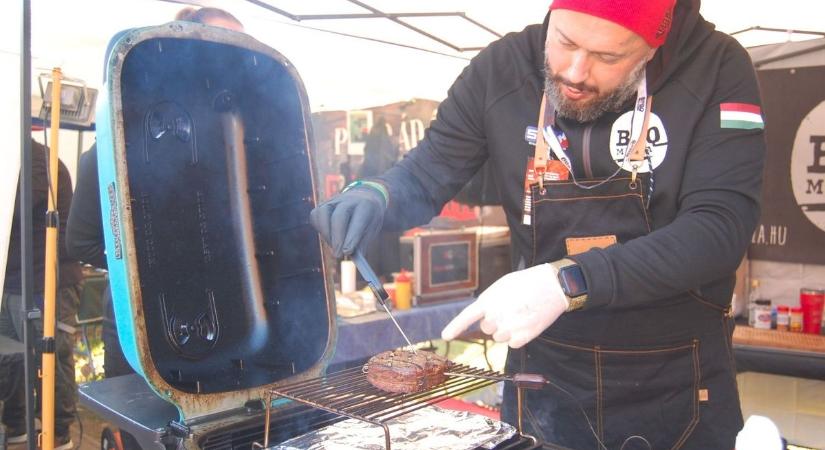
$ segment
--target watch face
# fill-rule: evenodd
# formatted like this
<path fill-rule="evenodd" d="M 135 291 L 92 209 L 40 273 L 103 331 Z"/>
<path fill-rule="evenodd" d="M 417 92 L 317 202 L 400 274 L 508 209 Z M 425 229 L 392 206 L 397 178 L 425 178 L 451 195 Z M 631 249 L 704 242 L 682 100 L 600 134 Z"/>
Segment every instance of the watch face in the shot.
<path fill-rule="evenodd" d="M 560 269 L 559 274 L 559 279 L 563 290 L 568 297 L 577 297 L 587 293 L 587 288 L 585 279 L 581 269 L 577 264 Z"/>

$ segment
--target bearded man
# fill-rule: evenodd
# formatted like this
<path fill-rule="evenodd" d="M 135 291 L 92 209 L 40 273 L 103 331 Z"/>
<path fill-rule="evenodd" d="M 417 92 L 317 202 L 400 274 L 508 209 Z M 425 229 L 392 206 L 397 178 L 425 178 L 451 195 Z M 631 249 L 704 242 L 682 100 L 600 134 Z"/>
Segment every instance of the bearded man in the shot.
<path fill-rule="evenodd" d="M 731 346 L 733 323 L 729 316 L 735 272 L 757 223 L 765 143 L 757 82 L 748 54 L 734 39 L 718 31 L 699 15 L 699 0 L 554 0 L 543 23 L 503 37 L 481 52 L 455 81 L 422 142 L 409 155 L 383 175 L 358 182 L 312 212 L 310 219 L 338 257 L 363 247 L 380 229 L 403 229 L 429 221 L 485 163 L 492 163 L 511 234 L 513 272 L 496 281 L 442 331 L 442 338 L 453 339 L 478 320 L 482 330 L 510 346 L 507 371 L 542 373 L 554 386 L 527 392 L 523 405 L 525 431 L 547 442 L 575 449 L 636 448 L 732 449 L 742 424 Z M 504 393 L 503 419 L 515 422 L 517 404 L 514 389 L 508 385 Z"/>

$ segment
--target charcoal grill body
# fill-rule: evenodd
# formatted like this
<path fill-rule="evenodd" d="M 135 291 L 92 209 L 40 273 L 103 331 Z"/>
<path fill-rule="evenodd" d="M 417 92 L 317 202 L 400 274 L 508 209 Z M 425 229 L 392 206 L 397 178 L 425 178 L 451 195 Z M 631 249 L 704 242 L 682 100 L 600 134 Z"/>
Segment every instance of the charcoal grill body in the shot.
<path fill-rule="evenodd" d="M 136 374 L 130 374 L 79 385 L 79 397 L 85 407 L 105 419 L 108 424 L 129 433 L 129 439 L 124 438 L 125 450 L 146 450 L 179 449 L 184 448 L 204 450 L 251 449 L 254 442 L 263 443 L 264 431 L 264 414 L 259 403 L 253 402 L 242 407 L 219 412 L 183 423 L 178 420 L 178 411 L 174 406 L 157 395 L 149 386 L 144 378 Z M 280 442 L 342 419 L 323 411 L 281 402 L 277 413 L 272 416 L 270 429 L 272 442 Z"/>
<path fill-rule="evenodd" d="M 98 105 L 97 140 L 102 214 L 115 315 L 121 346 L 130 364 L 159 396 L 177 407 L 181 423 L 242 406 L 248 401 L 262 398 L 261 391 L 283 380 L 321 375 L 335 345 L 334 300 L 319 239 L 307 220 L 315 202 L 311 123 L 305 90 L 296 69 L 282 55 L 245 34 L 198 24 L 174 22 L 160 26 L 133 30 L 117 36 L 106 64 L 107 81 Z"/>

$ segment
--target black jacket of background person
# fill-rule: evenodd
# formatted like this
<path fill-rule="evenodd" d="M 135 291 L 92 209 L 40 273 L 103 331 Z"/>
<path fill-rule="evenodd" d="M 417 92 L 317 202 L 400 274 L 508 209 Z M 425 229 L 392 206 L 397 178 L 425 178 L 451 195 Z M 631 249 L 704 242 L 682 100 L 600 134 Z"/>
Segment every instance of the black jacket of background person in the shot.
<path fill-rule="evenodd" d="M 661 119 L 666 134 L 651 146 L 656 151 L 667 150 L 664 160 L 655 170 L 655 192 L 649 209 L 652 233 L 619 245 L 588 251 L 573 257 L 584 270 L 589 293 L 584 310 L 653 306 L 686 291 L 699 292 L 704 299 L 723 307 L 729 305 L 735 281 L 734 273 L 747 247 L 760 214 L 759 202 L 765 145 L 763 130 L 720 128 L 720 103 L 760 104 L 757 82 L 749 55 L 734 38 L 717 31 L 699 15 L 699 0 L 679 0 L 675 9 L 673 27 L 667 41 L 647 67 L 648 93 L 654 95 L 652 114 Z M 545 25 L 533 25 L 494 42 L 475 57 L 454 83 L 420 145 L 380 179 L 390 188 L 386 227 L 403 229 L 429 221 L 487 160 L 492 163 L 511 233 L 514 270 L 529 265 L 533 230 L 521 224 L 525 166 L 535 147 L 526 141 L 526 127 L 536 127 L 543 86 Z M 610 176 L 618 167 L 609 154 L 611 130 L 618 117 L 632 109 L 629 101 L 623 113 L 608 113 L 590 124 L 563 119 L 557 122 L 568 137 L 575 174 L 580 179 Z"/>
<path fill-rule="evenodd" d="M 107 268 L 98 181 L 96 144 L 81 155 L 78 166 L 78 175 L 74 201 L 68 221 L 67 247 L 70 254 L 77 259 L 98 268 Z"/>
<path fill-rule="evenodd" d="M 32 140 L 31 147 L 32 180 L 31 184 L 32 194 L 32 240 L 33 288 L 35 293 L 42 293 L 44 288 L 46 214 L 48 207 L 48 148 Z M 57 204 L 59 215 L 59 287 L 67 287 L 79 283 L 82 278 L 80 264 L 68 255 L 65 249 L 65 229 L 68 218 L 73 195 L 71 177 L 65 165 L 59 160 L 58 165 L 58 181 Z M 18 187 L 10 238 L 4 288 L 4 292 L 14 294 L 22 294 L 21 249 L 21 235 L 19 211 L 19 187 Z"/>

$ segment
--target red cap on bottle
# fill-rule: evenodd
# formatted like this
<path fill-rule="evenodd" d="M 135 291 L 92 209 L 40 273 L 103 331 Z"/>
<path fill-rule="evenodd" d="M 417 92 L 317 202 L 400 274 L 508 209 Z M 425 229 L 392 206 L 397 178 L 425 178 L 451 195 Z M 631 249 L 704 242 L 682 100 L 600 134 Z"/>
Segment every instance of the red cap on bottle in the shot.
<path fill-rule="evenodd" d="M 411 281 L 407 271 L 405 270 L 407 269 L 402 268 L 400 272 L 395 278 L 395 282 L 409 282 Z"/>

